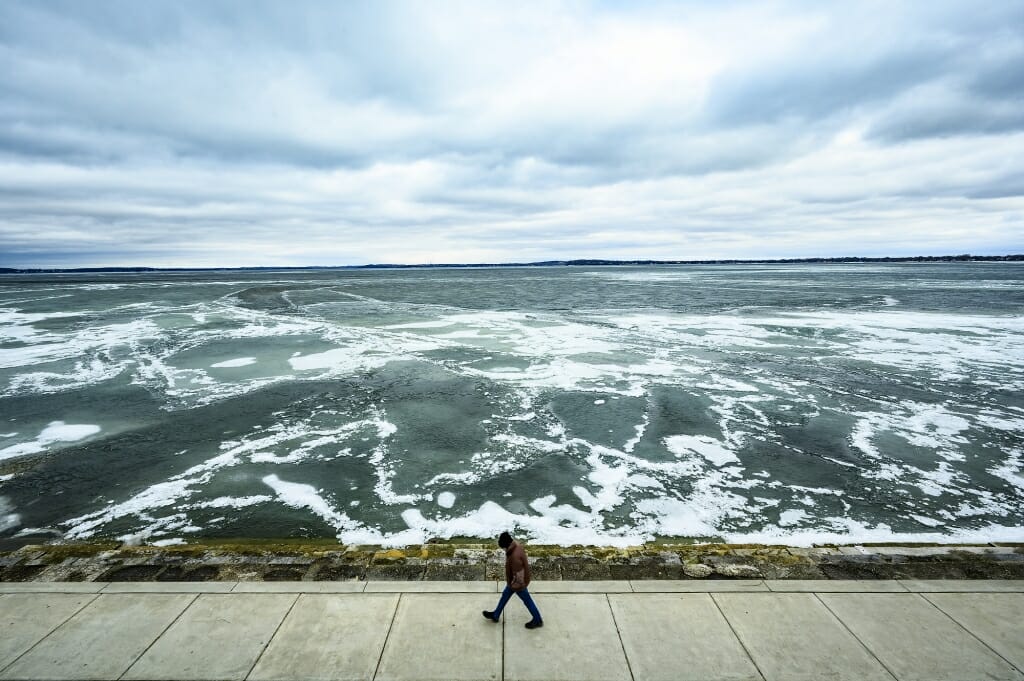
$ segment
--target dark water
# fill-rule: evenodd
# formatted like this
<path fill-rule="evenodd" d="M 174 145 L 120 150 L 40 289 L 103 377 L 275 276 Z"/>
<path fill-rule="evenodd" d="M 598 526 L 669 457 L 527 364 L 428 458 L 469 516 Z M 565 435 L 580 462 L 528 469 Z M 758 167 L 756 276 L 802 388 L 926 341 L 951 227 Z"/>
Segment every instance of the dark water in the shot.
<path fill-rule="evenodd" d="M 195 536 L 248 537 L 336 536 L 348 543 L 418 543 L 429 537 L 490 536 L 512 526 L 541 542 L 625 544 L 657 536 L 793 542 L 947 538 L 1024 541 L 1024 265 L 968 264 L 550 268 L 2 276 L 0 287 L 0 536 L 128 537 L 169 543 Z"/>

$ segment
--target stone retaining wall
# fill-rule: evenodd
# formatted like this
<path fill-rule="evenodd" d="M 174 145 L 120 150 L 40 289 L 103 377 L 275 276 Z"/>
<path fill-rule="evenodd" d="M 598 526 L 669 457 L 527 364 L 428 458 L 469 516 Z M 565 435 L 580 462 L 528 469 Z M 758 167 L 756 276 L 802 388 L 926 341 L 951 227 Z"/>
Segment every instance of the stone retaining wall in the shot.
<path fill-rule="evenodd" d="M 60 544 L 27 546 L 9 553 L 0 553 L 0 581 L 214 581 L 425 580 L 504 580 L 504 554 L 491 544 L 434 543 L 402 549 L 315 543 L 240 543 L 220 542 L 167 547 L 129 546 L 114 544 Z M 688 579 L 1024 579 L 1024 545 L 889 546 L 826 546 L 810 548 L 775 546 L 705 544 L 654 544 L 627 548 L 528 546 L 533 574 L 538 580 Z"/>

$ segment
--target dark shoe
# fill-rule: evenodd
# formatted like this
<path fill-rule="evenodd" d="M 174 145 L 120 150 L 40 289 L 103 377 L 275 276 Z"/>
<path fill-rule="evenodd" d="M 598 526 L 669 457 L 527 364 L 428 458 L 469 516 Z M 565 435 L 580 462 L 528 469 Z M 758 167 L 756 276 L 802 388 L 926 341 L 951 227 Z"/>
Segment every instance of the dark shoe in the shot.
<path fill-rule="evenodd" d="M 499 621 L 498 618 L 494 617 L 494 613 L 491 611 L 487 611 L 482 611 L 483 617 L 488 619 L 496 623 Z"/>
<path fill-rule="evenodd" d="M 532 620 L 524 625 L 528 629 L 533 629 L 543 627 L 543 620 Z"/>

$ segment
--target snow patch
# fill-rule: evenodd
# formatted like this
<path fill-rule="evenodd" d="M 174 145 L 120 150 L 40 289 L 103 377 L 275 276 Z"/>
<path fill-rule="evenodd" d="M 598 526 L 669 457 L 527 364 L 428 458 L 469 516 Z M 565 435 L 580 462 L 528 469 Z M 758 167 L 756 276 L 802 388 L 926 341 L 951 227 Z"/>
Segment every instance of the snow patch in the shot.
<path fill-rule="evenodd" d="M 790 526 L 798 524 L 808 518 L 808 514 L 803 509 L 791 509 L 780 513 L 779 520 L 779 526 Z"/>
<path fill-rule="evenodd" d="M 163 539 L 150 542 L 151 545 L 157 547 L 166 547 L 171 546 L 182 545 L 186 543 L 184 539 L 180 538 L 170 538 L 168 539 Z"/>
<path fill-rule="evenodd" d="M 679 457 L 688 456 L 695 453 L 703 457 L 711 463 L 718 466 L 739 461 L 738 457 L 722 441 L 706 436 L 676 435 L 664 438 L 663 443 L 669 451 Z"/>
<path fill-rule="evenodd" d="M 46 451 L 53 445 L 63 442 L 75 442 L 99 433 L 101 429 L 98 425 L 84 424 L 67 424 L 62 421 L 53 421 L 39 433 L 34 440 L 13 445 L 0 450 L 0 460 L 39 453 Z"/>
<path fill-rule="evenodd" d="M 243 357 L 224 361 L 210 365 L 211 368 L 230 368 L 241 367 L 251 365 L 256 363 L 257 359 L 253 357 Z"/>

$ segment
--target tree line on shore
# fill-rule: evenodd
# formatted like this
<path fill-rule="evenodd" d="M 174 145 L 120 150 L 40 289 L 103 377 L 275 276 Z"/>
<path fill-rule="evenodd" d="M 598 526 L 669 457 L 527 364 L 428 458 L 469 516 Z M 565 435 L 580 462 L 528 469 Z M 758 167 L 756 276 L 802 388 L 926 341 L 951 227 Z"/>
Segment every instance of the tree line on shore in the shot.
<path fill-rule="evenodd" d="M 95 273 L 112 272 L 119 273 L 205 271 L 271 271 L 294 270 L 357 269 L 422 269 L 454 267 L 465 268 L 571 266 L 627 266 L 660 265 L 827 264 L 890 263 L 1008 262 L 1024 262 L 1024 254 L 992 255 L 986 256 L 961 254 L 959 255 L 880 257 L 818 257 L 775 259 L 639 260 L 581 259 L 510 263 L 489 263 L 395 264 L 387 263 L 359 265 L 271 267 L 267 266 L 210 268 L 109 267 L 59 268 L 0 268 L 0 273 L 9 274 L 36 273 Z"/>

